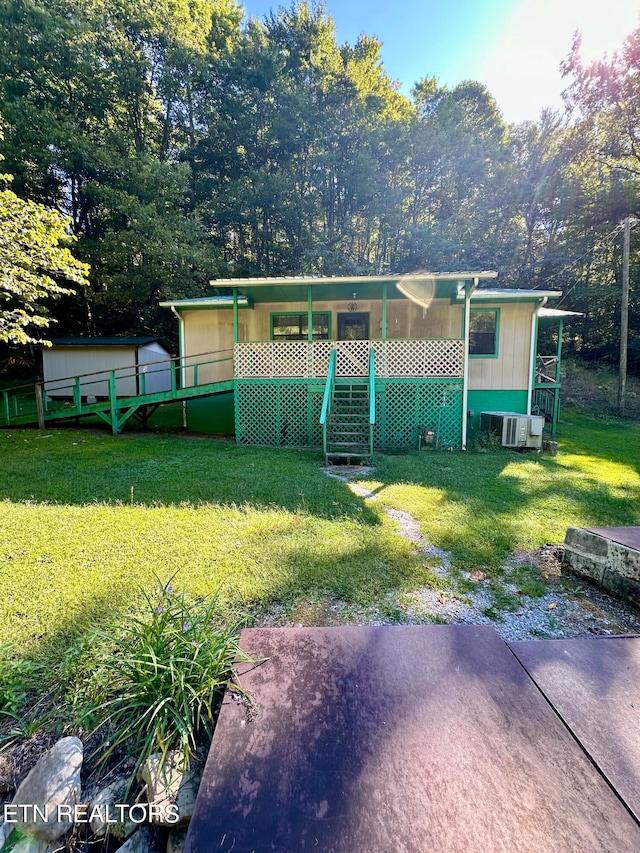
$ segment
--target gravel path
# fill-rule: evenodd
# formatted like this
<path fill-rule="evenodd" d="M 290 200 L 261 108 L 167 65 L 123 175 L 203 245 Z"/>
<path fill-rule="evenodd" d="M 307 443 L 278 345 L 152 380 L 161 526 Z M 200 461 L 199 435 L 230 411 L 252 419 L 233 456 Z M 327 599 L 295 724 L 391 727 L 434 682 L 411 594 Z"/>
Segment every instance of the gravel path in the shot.
<path fill-rule="evenodd" d="M 627 634 L 640 634 L 640 612 L 613 598 L 593 584 L 561 572 L 562 546 L 546 545 L 534 552 L 520 551 L 505 566 L 500 582 L 501 593 L 517 603 L 514 610 L 500 608 L 489 579 L 478 570 L 462 576 L 472 583 L 470 590 L 460 591 L 459 577 L 452 573 L 450 555 L 426 541 L 416 520 L 407 512 L 384 507 L 385 514 L 396 524 L 398 532 L 430 560 L 432 570 L 447 583 L 449 590 L 441 591 L 428 587 L 417 588 L 409 593 L 391 593 L 376 607 L 361 608 L 332 597 L 310 605 L 298 605 L 290 614 L 277 607 L 260 620 L 261 624 L 329 625 L 334 624 L 416 624 L 430 622 L 491 624 L 504 640 Z M 546 587 L 544 594 L 534 597 L 522 594 L 512 574 L 519 564 L 536 567 Z M 371 469 L 334 466 L 327 474 L 345 482 L 354 493 L 365 500 L 376 501 L 376 495 L 350 478 L 356 474 L 361 475 Z"/>

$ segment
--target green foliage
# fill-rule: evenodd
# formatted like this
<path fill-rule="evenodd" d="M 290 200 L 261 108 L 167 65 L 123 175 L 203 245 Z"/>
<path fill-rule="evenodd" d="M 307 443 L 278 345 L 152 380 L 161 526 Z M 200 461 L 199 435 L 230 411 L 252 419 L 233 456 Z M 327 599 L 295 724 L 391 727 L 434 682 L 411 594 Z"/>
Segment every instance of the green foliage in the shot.
<path fill-rule="evenodd" d="M 29 660 L 17 656 L 11 646 L 7 644 L 0 644 L 0 715 L 8 715 L 15 716 L 26 699 L 28 690 L 34 686 L 34 678 L 39 668 Z"/>
<path fill-rule="evenodd" d="M 98 634 L 97 641 L 106 644 L 98 676 L 101 686 L 106 684 L 107 698 L 95 709 L 101 724 L 110 732 L 109 745 L 99 760 L 104 761 L 114 750 L 124 746 L 136 757 L 136 770 L 152 753 L 161 752 L 164 760 L 169 750 L 181 749 L 187 767 L 202 735 L 211 738 L 214 720 L 225 689 L 231 685 L 241 689 L 235 682 L 234 669 L 237 663 L 248 659 L 238 647 L 235 632 L 219 626 L 218 602 L 215 595 L 208 600 L 190 600 L 185 593 L 174 593 L 172 583 L 161 584 L 154 595 L 144 596 L 145 605 L 139 617 L 128 616 L 120 630 L 110 634 Z"/>

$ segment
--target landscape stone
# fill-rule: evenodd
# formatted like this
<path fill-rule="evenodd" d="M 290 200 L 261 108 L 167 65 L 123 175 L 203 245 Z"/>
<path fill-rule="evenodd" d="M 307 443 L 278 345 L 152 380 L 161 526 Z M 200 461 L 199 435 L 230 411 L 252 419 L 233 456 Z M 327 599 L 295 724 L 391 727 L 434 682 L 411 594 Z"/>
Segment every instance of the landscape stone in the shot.
<path fill-rule="evenodd" d="M 126 842 L 118 849 L 116 853 L 162 853 L 161 846 L 158 838 L 149 826 L 143 826 L 134 832 Z"/>
<path fill-rule="evenodd" d="M 17 843 L 12 849 L 12 853 L 53 853 L 60 850 L 60 844 L 57 842 L 50 842 L 30 835 L 26 835 L 17 842 Z"/>
<path fill-rule="evenodd" d="M 28 807 L 24 821 L 19 809 L 16 816 L 16 826 L 33 837 L 51 842 L 61 838 L 72 827 L 72 818 L 57 814 L 59 806 L 75 806 L 80 800 L 80 774 L 83 758 L 83 746 L 81 741 L 74 737 L 66 737 L 61 739 L 40 759 L 20 785 L 12 801 L 13 805 Z M 47 821 L 34 812 L 33 806 L 38 806 L 42 813 L 47 816 Z"/>
<path fill-rule="evenodd" d="M 182 853 L 187 834 L 187 828 L 182 828 L 180 829 L 173 830 L 168 834 L 166 853 Z"/>
<path fill-rule="evenodd" d="M 153 822 L 175 828 L 186 826 L 192 817 L 202 772 L 202 768 L 198 766 L 185 770 L 183 754 L 179 751 L 170 751 L 162 763 L 162 753 L 155 753 L 143 764 L 139 773 L 140 779 L 146 784 L 148 801 L 160 806 L 161 814 L 153 816 Z M 167 808 L 176 805 L 180 820 L 175 822 Z"/>
<path fill-rule="evenodd" d="M 90 814 L 98 807 L 103 817 L 97 815 L 92 818 L 90 825 L 92 832 L 99 837 L 103 837 L 108 833 L 118 838 L 126 839 L 135 831 L 138 825 L 129 819 L 115 823 L 107 821 L 107 808 L 111 807 L 109 816 L 113 819 L 119 817 L 118 811 L 113 810 L 113 806 L 125 803 L 125 796 L 127 789 L 128 777 L 120 777 L 101 789 L 91 796 L 88 810 Z"/>

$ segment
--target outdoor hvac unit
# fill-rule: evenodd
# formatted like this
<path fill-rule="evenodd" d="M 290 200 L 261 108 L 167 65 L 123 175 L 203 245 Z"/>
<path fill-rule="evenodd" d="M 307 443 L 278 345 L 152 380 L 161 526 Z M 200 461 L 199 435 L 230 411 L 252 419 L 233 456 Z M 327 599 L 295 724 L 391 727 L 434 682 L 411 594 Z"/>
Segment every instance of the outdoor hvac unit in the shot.
<path fill-rule="evenodd" d="M 493 434 L 500 438 L 503 447 L 519 449 L 541 449 L 544 424 L 544 417 L 525 415 L 512 412 L 482 412 L 480 416 L 480 431 L 487 434 Z"/>

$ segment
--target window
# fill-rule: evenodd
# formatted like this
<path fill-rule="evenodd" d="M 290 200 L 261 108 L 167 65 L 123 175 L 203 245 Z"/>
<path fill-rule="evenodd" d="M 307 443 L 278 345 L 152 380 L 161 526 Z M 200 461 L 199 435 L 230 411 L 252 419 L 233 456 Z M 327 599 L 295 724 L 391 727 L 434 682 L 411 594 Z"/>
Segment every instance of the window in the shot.
<path fill-rule="evenodd" d="M 498 309 L 472 309 L 470 313 L 470 331 L 469 352 L 470 356 L 498 356 Z"/>
<path fill-rule="evenodd" d="M 272 314 L 272 340 L 308 340 L 308 313 L 282 313 L 280 314 Z M 312 313 L 312 334 L 313 340 L 329 340 L 329 313 Z"/>

